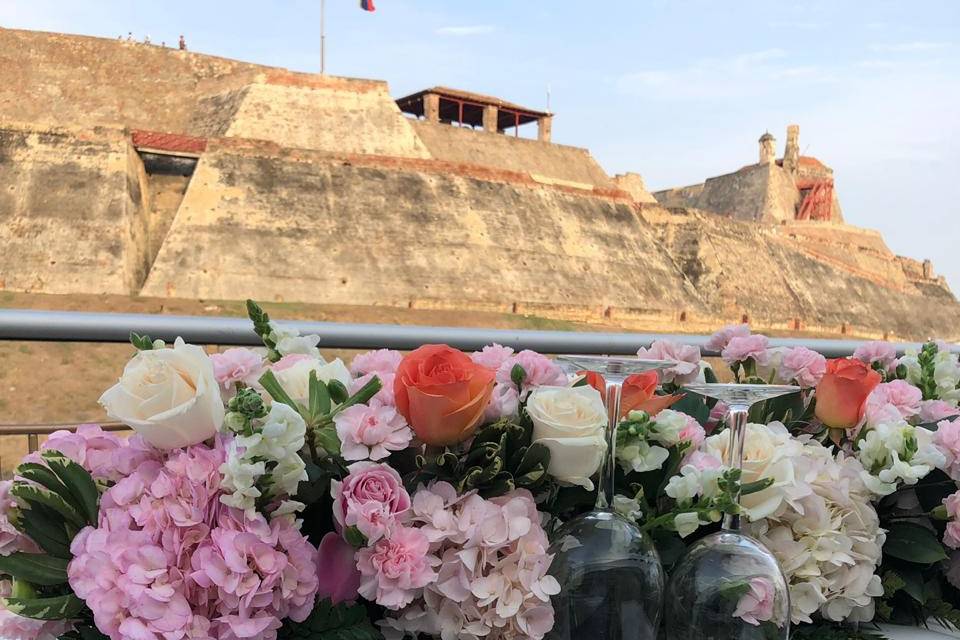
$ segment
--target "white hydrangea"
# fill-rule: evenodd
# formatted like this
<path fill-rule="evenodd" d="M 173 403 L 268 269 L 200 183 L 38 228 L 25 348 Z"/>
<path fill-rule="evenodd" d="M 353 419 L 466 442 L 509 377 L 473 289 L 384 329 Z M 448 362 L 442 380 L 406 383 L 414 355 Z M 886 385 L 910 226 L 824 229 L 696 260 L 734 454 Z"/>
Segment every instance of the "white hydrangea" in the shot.
<path fill-rule="evenodd" d="M 921 427 L 916 427 L 902 420 L 894 422 L 881 423 L 870 428 L 858 443 L 858 458 L 863 468 L 861 475 L 865 486 L 880 497 L 894 492 L 899 484 L 913 485 L 928 474 L 935 468 L 943 468 L 946 463 L 944 455 L 933 443 L 933 432 Z"/>
<path fill-rule="evenodd" d="M 320 352 L 316 345 L 320 342 L 320 337 L 314 334 L 301 336 L 297 330 L 290 328 L 281 326 L 274 324 L 273 328 L 268 337 L 275 343 L 277 352 L 282 356 L 294 354 L 301 354 L 316 358 L 320 358 Z"/>
<path fill-rule="evenodd" d="M 790 590 L 791 614 L 794 623 L 810 622 L 812 615 L 818 612 L 826 619 L 836 621 L 849 620 L 870 621 L 874 612 L 874 598 L 883 594 L 880 578 L 875 572 L 880 563 L 885 535 L 871 501 L 871 495 L 863 480 L 863 468 L 857 460 L 840 454 L 836 457 L 816 441 L 805 442 L 803 455 L 795 459 L 797 477 L 804 479 L 811 492 L 773 517 L 749 525 L 749 529 L 777 556 L 787 578 Z"/>

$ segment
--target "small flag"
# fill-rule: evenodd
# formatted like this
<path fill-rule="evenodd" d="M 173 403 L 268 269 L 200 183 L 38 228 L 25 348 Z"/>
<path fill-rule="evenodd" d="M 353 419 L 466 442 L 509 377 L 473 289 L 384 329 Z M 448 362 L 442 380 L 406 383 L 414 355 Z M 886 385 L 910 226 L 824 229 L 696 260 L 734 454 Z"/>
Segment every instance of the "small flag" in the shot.
<path fill-rule="evenodd" d="M 361 0 L 360 5 L 361 9 L 369 12 L 373 12 L 376 10 L 374 4 L 373 0 Z"/>

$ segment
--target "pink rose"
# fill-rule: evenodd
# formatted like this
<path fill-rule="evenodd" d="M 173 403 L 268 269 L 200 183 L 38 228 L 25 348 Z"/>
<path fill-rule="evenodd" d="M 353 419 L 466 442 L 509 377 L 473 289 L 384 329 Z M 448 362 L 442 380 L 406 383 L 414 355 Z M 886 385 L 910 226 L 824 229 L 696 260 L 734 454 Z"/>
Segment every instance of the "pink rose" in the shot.
<path fill-rule="evenodd" d="M 413 434 L 402 417 L 393 406 L 384 406 L 373 400 L 370 405 L 354 405 L 342 411 L 334 418 L 337 434 L 341 442 L 341 454 L 345 460 L 352 461 L 370 459 L 375 461 L 388 457 L 391 451 L 399 451 L 405 449 L 411 441 Z"/>
<path fill-rule="evenodd" d="M 796 347 L 786 351 L 783 355 L 779 374 L 783 380 L 790 382 L 795 380 L 800 387 L 805 389 L 816 387 L 826 372 L 826 358 L 822 355 L 804 347 Z"/>
<path fill-rule="evenodd" d="M 638 357 L 642 359 L 667 360 L 676 364 L 660 373 L 664 383 L 673 383 L 681 385 L 695 381 L 699 375 L 701 356 L 700 350 L 697 346 L 683 345 L 667 340 L 658 340 L 653 342 L 650 348 L 640 348 L 637 353 Z"/>
<path fill-rule="evenodd" d="M 960 480 L 960 418 L 949 421 L 945 420 L 938 423 L 937 430 L 934 435 L 933 441 L 935 445 L 944 455 L 946 459 L 944 470 L 949 476 L 955 480 Z"/>
<path fill-rule="evenodd" d="M 388 609 L 397 610 L 409 604 L 418 596 L 419 590 L 431 583 L 438 576 L 431 567 L 431 559 L 428 555 L 429 543 L 425 535 L 417 529 L 399 526 L 386 538 L 379 539 L 376 543 L 357 552 L 357 567 L 361 574 L 360 595 Z"/>
<path fill-rule="evenodd" d="M 853 354 L 853 358 L 857 359 L 871 366 L 875 363 L 879 363 L 884 370 L 888 371 L 894 368 L 897 359 L 896 348 L 891 344 L 887 342 L 877 341 L 873 341 L 864 344 L 857 347 Z"/>
<path fill-rule="evenodd" d="M 740 618 L 749 624 L 759 626 L 761 622 L 772 619 L 775 592 L 773 584 L 768 578 L 760 577 L 750 578 L 748 591 L 740 599 L 732 616 Z"/>
<path fill-rule="evenodd" d="M 263 368 L 263 358 L 252 350 L 244 348 L 231 348 L 221 353 L 211 354 L 210 359 L 213 365 L 214 377 L 224 390 L 230 390 L 233 385 L 238 382 L 249 384 L 255 383 Z"/>
<path fill-rule="evenodd" d="M 767 336 L 758 335 L 738 336 L 732 337 L 721 353 L 721 358 L 728 364 L 739 362 L 744 362 L 751 358 L 759 366 L 766 365 L 769 359 Z"/>
<path fill-rule="evenodd" d="M 357 598 L 361 575 L 356 567 L 355 549 L 335 532 L 328 532 L 320 542 L 317 564 L 317 574 L 319 579 L 318 598 L 329 598 L 333 604 L 348 601 L 353 601 Z"/>
<path fill-rule="evenodd" d="M 866 401 L 866 416 L 868 425 L 875 425 L 893 420 L 908 419 L 920 413 L 920 404 L 922 397 L 922 393 L 920 389 L 903 380 L 895 380 L 888 383 L 881 383 L 871 392 Z"/>
<path fill-rule="evenodd" d="M 943 400 L 926 400 L 920 402 L 920 410 L 918 416 L 920 422 L 925 424 L 930 423 L 934 423 L 944 419 L 954 417 L 960 415 L 960 409 Z"/>
<path fill-rule="evenodd" d="M 355 356 L 351 362 L 350 367 L 350 372 L 357 376 L 372 374 L 378 375 L 384 381 L 383 375 L 394 375 L 403 357 L 401 353 L 397 351 L 385 349 L 379 349 Z"/>
<path fill-rule="evenodd" d="M 735 337 L 745 337 L 750 335 L 750 329 L 748 324 L 732 324 L 724 327 L 712 335 L 704 347 L 709 351 L 719 353 L 723 351 L 728 345 L 731 339 Z"/>
<path fill-rule="evenodd" d="M 504 362 L 514 354 L 513 348 L 503 346 L 498 344 L 493 344 L 484 347 L 481 351 L 471 353 L 470 357 L 474 362 L 491 370 L 497 371 Z"/>
<path fill-rule="evenodd" d="M 340 527 L 356 526 L 366 537 L 370 545 L 385 536 L 395 527 L 397 518 L 409 509 L 411 504 L 410 498 L 403 486 L 398 472 L 388 465 L 371 462 L 356 462 L 348 467 L 349 474 L 342 483 L 337 481 L 331 482 L 331 492 L 334 499 L 334 517 Z"/>

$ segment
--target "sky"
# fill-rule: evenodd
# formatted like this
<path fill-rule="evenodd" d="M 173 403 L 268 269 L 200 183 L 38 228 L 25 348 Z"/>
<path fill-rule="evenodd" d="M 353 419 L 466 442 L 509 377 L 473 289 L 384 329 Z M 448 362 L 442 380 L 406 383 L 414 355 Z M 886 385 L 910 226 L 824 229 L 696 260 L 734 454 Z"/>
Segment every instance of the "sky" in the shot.
<path fill-rule="evenodd" d="M 757 139 L 766 129 L 775 135 L 781 155 L 788 123 L 800 124 L 800 152 L 817 157 L 832 167 L 845 218 L 849 224 L 880 230 L 893 252 L 919 259 L 929 258 L 960 295 L 960 1 L 775 1 L 655 0 L 624 2 L 485 0 L 474 2 L 430 0 L 375 0 L 376 13 L 362 12 L 356 0 L 326 0 L 327 73 L 387 80 L 395 97 L 438 84 L 495 95 L 536 109 L 549 107 L 554 113 L 553 141 L 588 148 L 608 173 L 639 172 L 652 190 L 695 183 L 757 161 Z M 191 50 L 309 72 L 320 70 L 320 0 L 166 0 L 159 2 L 108 0 L 0 0 L 0 26 L 115 37 L 129 33 L 173 44 L 182 32 Z"/>

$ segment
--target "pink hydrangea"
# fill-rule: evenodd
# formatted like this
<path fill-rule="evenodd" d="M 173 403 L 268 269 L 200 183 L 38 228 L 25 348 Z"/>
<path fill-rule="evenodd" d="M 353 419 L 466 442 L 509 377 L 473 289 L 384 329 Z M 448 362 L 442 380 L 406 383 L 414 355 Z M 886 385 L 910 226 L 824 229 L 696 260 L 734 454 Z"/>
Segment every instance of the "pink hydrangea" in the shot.
<path fill-rule="evenodd" d="M 75 432 L 60 430 L 53 433 L 41 446 L 40 451 L 55 450 L 81 465 L 96 478 L 114 481 L 122 477 L 117 468 L 118 456 L 124 448 L 124 441 L 112 434 L 104 431 L 98 424 L 83 424 L 78 426 Z M 30 461 L 38 461 L 40 457 L 35 454 L 24 459 Z"/>
<path fill-rule="evenodd" d="M 960 549 L 960 520 L 957 519 L 960 514 L 960 490 L 945 498 L 943 502 L 950 520 L 946 526 L 943 543 L 952 549 Z"/>
<path fill-rule="evenodd" d="M 531 350 L 524 350 L 507 358 L 496 371 L 496 381 L 501 384 L 512 384 L 512 369 L 517 365 L 521 366 L 525 373 L 520 391 L 520 399 L 524 399 L 531 389 L 541 386 L 563 386 L 567 384 L 567 377 L 562 368 L 551 359 Z"/>
<path fill-rule="evenodd" d="M 385 375 L 394 375 L 403 357 L 401 353 L 397 351 L 385 349 L 379 349 L 360 354 L 354 357 L 350 365 L 350 371 L 356 376 L 361 376 L 371 374 L 379 376 L 382 380 Z"/>
<path fill-rule="evenodd" d="M 748 324 L 731 324 L 724 327 L 712 335 L 705 345 L 706 350 L 718 353 L 722 352 L 728 345 L 731 339 L 735 337 L 745 337 L 750 335 L 750 329 Z"/>
<path fill-rule="evenodd" d="M 335 532 L 328 532 L 322 539 L 318 549 L 317 572 L 319 581 L 318 598 L 329 598 L 333 604 L 357 599 L 361 576 L 356 567 L 355 549 Z"/>
<path fill-rule="evenodd" d="M 353 461 L 370 459 L 376 461 L 388 457 L 392 451 L 399 451 L 405 449 L 413 438 L 413 433 L 403 418 L 393 406 L 386 406 L 372 400 L 370 405 L 354 405 L 340 412 L 335 418 L 336 431 L 341 442 L 341 456 L 348 461 Z"/>
<path fill-rule="evenodd" d="M 934 444 L 943 454 L 946 460 L 944 470 L 952 479 L 960 481 L 960 417 L 951 421 L 946 420 L 939 422 L 933 440 Z"/>
<path fill-rule="evenodd" d="M 263 368 L 263 358 L 254 351 L 244 348 L 230 348 L 221 353 L 216 353 L 209 356 L 214 369 L 214 377 L 224 390 L 230 390 L 237 381 L 249 384 L 255 383 Z"/>
<path fill-rule="evenodd" d="M 795 347 L 785 351 L 782 357 L 779 374 L 782 379 L 788 382 L 795 381 L 802 389 L 816 388 L 826 371 L 826 358 L 822 355 L 805 347 Z"/>
<path fill-rule="evenodd" d="M 860 360 L 871 366 L 875 363 L 879 363 L 885 371 L 893 370 L 897 360 L 896 348 L 891 343 L 880 341 L 871 341 L 857 347 L 853 354 L 853 358 Z"/>
<path fill-rule="evenodd" d="M 486 346 L 480 351 L 470 354 L 471 359 L 478 364 L 492 370 L 497 371 L 505 361 L 513 355 L 514 351 L 512 348 L 496 344 Z"/>
<path fill-rule="evenodd" d="M 0 604 L 0 637 L 4 640 L 55 640 L 60 636 L 68 632 L 73 627 L 68 621 L 62 620 L 44 621 L 23 617 L 12 613 Z M 8 580 L 0 580 L 0 598 L 12 595 L 12 583 Z"/>
<path fill-rule="evenodd" d="M 381 538 L 371 546 L 365 547 L 357 552 L 357 567 L 361 574 L 359 593 L 365 598 L 376 602 L 387 609 L 397 610 L 409 605 L 418 594 L 418 590 L 430 584 L 436 577 L 429 554 L 429 542 L 424 534 L 415 528 L 399 526 L 390 532 L 389 538 Z"/>
<path fill-rule="evenodd" d="M 761 622 L 770 620 L 773 616 L 773 611 L 775 591 L 773 583 L 767 577 L 754 577 L 749 580 L 747 591 L 739 600 L 733 616 L 740 618 L 749 624 L 759 626 Z"/>
<path fill-rule="evenodd" d="M 697 346 L 683 345 L 667 340 L 658 340 L 653 342 L 650 348 L 640 348 L 637 353 L 638 357 L 642 359 L 667 360 L 676 364 L 660 373 L 664 383 L 674 383 L 678 385 L 686 384 L 696 380 L 700 372 L 701 352 Z"/>
<path fill-rule="evenodd" d="M 921 390 L 904 380 L 895 380 L 888 383 L 881 383 L 871 392 L 866 401 L 865 410 L 867 424 L 871 425 L 911 418 L 919 413 L 922 396 Z"/>
<path fill-rule="evenodd" d="M 960 415 L 960 409 L 946 401 L 940 400 L 925 400 L 920 402 L 920 409 L 918 414 L 918 418 L 920 422 L 925 424 L 938 422 L 944 419 L 954 417 Z"/>
<path fill-rule="evenodd" d="M 10 511 L 18 506 L 10 492 L 13 482 L 8 480 L 0 482 L 0 556 L 7 556 L 19 551 L 25 551 L 34 552 L 38 551 L 36 545 L 28 538 L 24 536 L 15 528 L 10 520 Z"/>
<path fill-rule="evenodd" d="M 383 405 L 395 406 L 394 385 L 395 373 L 368 373 L 351 380 L 348 390 L 351 395 L 356 393 L 362 389 L 375 376 L 381 381 L 381 389 L 372 397 L 371 402 L 377 402 Z"/>
<path fill-rule="evenodd" d="M 396 470 L 385 464 L 363 461 L 348 466 L 349 475 L 341 482 L 331 481 L 331 493 L 334 499 L 333 511 L 335 520 L 340 527 L 356 526 L 371 544 L 384 537 L 399 524 L 397 520 L 410 508 L 411 503 L 409 495 L 403 486 L 400 476 Z"/>
<path fill-rule="evenodd" d="M 766 336 L 755 334 L 744 336 L 735 336 L 731 338 L 721 353 L 722 359 L 729 365 L 738 362 L 744 362 L 751 358 L 759 366 L 766 365 L 769 359 L 768 346 L 769 341 Z"/>

